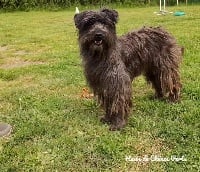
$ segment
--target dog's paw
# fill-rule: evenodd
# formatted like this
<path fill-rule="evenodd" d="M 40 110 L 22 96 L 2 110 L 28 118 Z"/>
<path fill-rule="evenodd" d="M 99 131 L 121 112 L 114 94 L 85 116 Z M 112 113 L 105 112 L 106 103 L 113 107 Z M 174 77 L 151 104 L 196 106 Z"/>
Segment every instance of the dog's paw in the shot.
<path fill-rule="evenodd" d="M 111 131 L 117 131 L 121 129 L 121 128 L 115 125 L 111 125 L 109 129 Z"/>
<path fill-rule="evenodd" d="M 108 129 L 111 131 L 116 131 L 120 130 L 125 127 L 126 123 L 127 122 L 123 121 L 117 124 L 111 124 L 110 128 Z"/>
<path fill-rule="evenodd" d="M 103 115 L 100 119 L 101 122 L 105 124 L 110 124 L 110 120 L 106 117 L 104 116 Z"/>
<path fill-rule="evenodd" d="M 178 96 L 176 97 L 172 95 L 173 96 L 169 96 L 167 100 L 167 102 L 172 103 L 179 103 L 180 102 L 180 98 Z"/>

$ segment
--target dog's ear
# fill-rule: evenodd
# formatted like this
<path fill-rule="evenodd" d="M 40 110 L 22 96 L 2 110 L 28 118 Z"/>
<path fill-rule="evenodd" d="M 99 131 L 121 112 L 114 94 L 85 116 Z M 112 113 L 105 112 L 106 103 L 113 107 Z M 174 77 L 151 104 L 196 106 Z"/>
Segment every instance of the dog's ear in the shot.
<path fill-rule="evenodd" d="M 81 29 L 82 24 L 84 23 L 84 19 L 88 13 L 88 11 L 86 11 L 84 12 L 78 13 L 74 15 L 74 22 L 77 29 Z"/>
<path fill-rule="evenodd" d="M 76 13 L 74 16 L 74 22 L 77 29 L 80 29 L 81 21 L 83 18 L 83 14 L 81 13 Z"/>
<path fill-rule="evenodd" d="M 109 20 L 110 19 L 115 23 L 117 23 L 118 19 L 118 12 L 116 10 L 112 10 L 108 9 L 104 8 L 106 9 L 101 9 L 103 10 L 99 11 L 105 13 L 108 18 L 109 16 Z"/>

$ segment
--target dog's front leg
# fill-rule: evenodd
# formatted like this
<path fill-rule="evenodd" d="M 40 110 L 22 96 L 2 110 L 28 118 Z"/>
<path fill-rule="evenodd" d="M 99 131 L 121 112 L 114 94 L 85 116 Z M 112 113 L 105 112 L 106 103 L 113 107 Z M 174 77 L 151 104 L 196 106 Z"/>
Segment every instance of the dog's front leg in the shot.
<path fill-rule="evenodd" d="M 109 79 L 109 84 L 107 84 L 105 91 L 105 96 L 104 108 L 106 112 L 104 119 L 111 124 L 110 129 L 111 130 L 118 130 L 122 128 L 126 125 L 130 109 L 130 108 L 132 104 L 131 97 L 132 99 L 131 85 L 131 81 L 129 76 L 124 71 L 120 71 L 120 68 L 119 71 L 111 76 Z"/>

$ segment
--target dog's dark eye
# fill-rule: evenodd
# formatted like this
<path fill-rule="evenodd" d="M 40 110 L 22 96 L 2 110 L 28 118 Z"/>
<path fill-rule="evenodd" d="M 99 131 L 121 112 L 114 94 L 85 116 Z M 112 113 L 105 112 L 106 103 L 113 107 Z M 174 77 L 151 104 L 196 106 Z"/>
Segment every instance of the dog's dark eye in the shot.
<path fill-rule="evenodd" d="M 85 22 L 84 21 L 83 28 L 84 30 L 88 30 L 94 23 L 93 21 L 89 20 Z"/>

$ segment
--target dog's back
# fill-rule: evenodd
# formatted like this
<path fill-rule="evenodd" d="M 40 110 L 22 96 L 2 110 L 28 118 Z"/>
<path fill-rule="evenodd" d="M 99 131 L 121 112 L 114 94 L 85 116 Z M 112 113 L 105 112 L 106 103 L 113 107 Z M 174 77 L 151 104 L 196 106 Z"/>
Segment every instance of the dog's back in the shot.
<path fill-rule="evenodd" d="M 121 36 L 118 40 L 119 46 L 121 49 L 122 59 L 130 73 L 133 78 L 148 70 L 154 66 L 163 65 L 158 63 L 163 63 L 165 60 L 177 66 L 178 66 L 181 61 L 183 53 L 183 48 L 178 45 L 177 46 L 176 40 L 170 33 L 159 27 L 143 27 L 142 29 L 135 31 L 130 32 L 125 35 Z"/>

